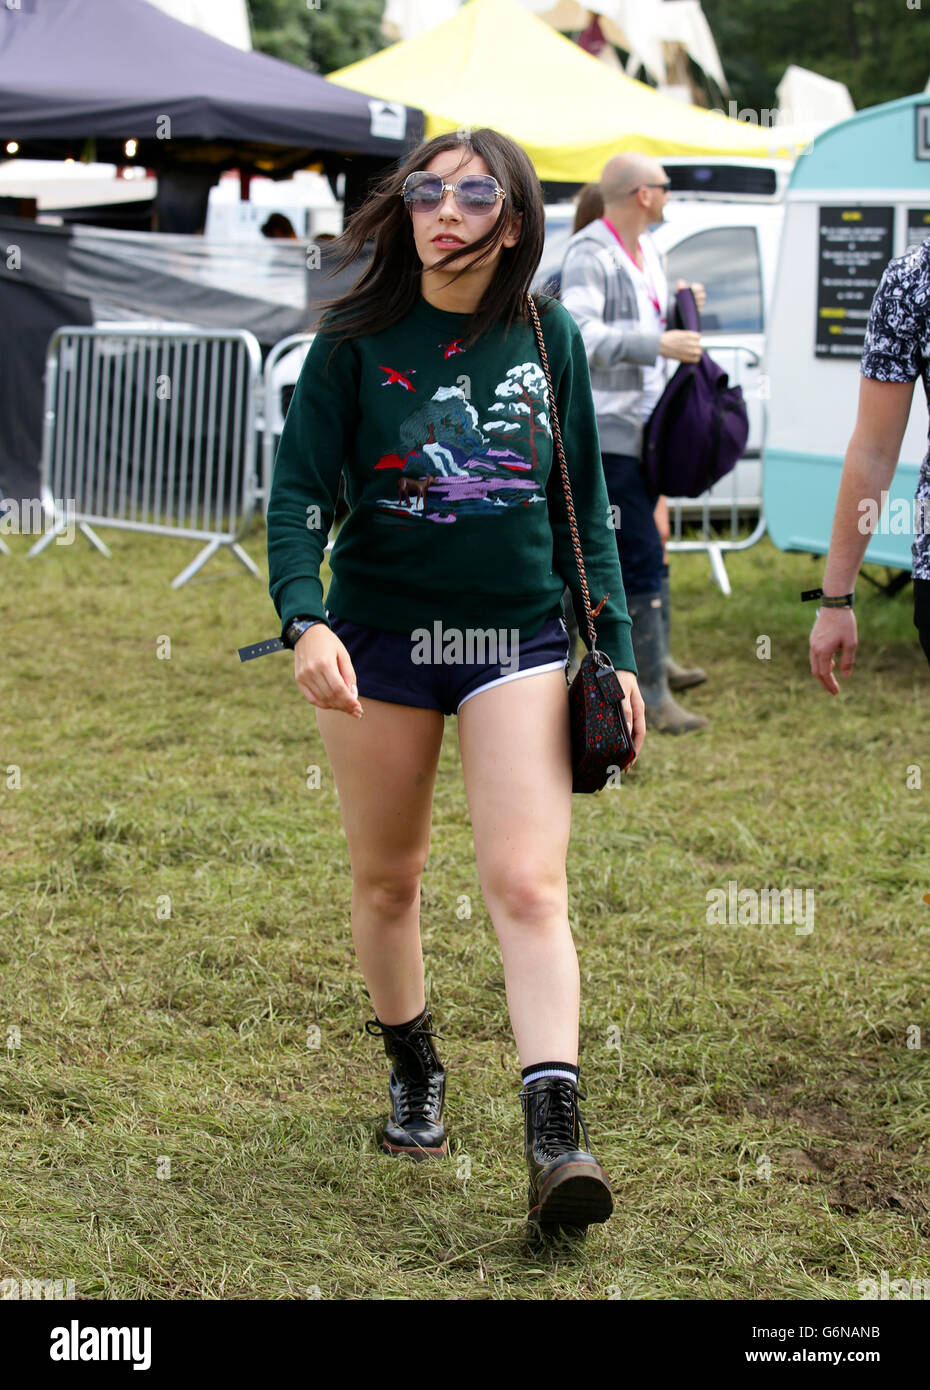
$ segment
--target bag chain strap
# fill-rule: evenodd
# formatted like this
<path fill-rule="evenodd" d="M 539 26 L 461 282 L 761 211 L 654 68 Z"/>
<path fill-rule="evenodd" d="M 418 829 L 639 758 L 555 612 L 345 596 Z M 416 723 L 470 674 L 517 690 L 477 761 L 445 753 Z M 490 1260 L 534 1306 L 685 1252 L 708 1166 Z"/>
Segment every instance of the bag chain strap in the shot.
<path fill-rule="evenodd" d="M 535 332 L 538 349 L 547 385 L 549 398 L 549 413 L 564 492 L 571 536 L 583 595 L 592 651 L 596 649 L 596 633 L 594 619 L 602 610 L 609 596 L 609 592 L 603 596 L 596 608 L 592 608 L 580 543 L 565 453 L 546 349 L 536 306 L 531 294 L 527 293 L 527 301 Z"/>

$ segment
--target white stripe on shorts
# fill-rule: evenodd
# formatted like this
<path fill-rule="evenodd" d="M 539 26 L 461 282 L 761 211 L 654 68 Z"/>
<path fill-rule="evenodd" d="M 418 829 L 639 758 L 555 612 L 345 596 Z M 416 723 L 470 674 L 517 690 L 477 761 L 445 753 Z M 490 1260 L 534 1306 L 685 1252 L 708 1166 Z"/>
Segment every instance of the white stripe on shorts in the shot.
<path fill-rule="evenodd" d="M 463 704 L 475 695 L 480 692 L 513 680 L 551 670 L 564 670 L 567 659 L 536 666 L 500 677 L 494 679 L 472 691 L 461 700 L 456 709 L 456 716 Z"/>

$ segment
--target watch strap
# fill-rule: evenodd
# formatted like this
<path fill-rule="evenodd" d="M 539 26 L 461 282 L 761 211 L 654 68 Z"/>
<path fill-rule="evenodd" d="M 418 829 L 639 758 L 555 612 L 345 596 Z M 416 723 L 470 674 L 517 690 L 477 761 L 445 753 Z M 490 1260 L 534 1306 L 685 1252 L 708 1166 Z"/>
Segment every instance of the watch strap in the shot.
<path fill-rule="evenodd" d="M 281 638 L 273 638 L 237 649 L 241 662 L 253 659 L 278 650 L 293 650 L 293 647 Z M 300 635 L 310 627 L 325 620 L 317 617 L 303 616 L 298 615 L 288 621 L 283 632 L 285 636 L 292 624 L 297 623 L 303 624 Z"/>
<path fill-rule="evenodd" d="M 802 592 L 801 601 L 821 600 L 822 606 L 829 608 L 852 608 L 854 604 L 855 592 L 844 595 L 832 596 L 826 596 L 820 588 Z"/>
<path fill-rule="evenodd" d="M 271 652 L 286 649 L 281 639 L 277 637 L 239 648 L 238 653 L 241 662 L 251 660 Z"/>

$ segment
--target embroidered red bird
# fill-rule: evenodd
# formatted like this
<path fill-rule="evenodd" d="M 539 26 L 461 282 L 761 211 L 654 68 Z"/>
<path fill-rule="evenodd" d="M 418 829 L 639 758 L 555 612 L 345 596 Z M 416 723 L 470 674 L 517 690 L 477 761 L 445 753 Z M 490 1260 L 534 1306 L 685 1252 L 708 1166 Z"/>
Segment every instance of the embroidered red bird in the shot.
<path fill-rule="evenodd" d="M 444 359 L 447 360 L 454 355 L 465 352 L 461 345 L 461 338 L 454 340 L 448 344 L 441 343 L 437 345 L 444 349 Z"/>
<path fill-rule="evenodd" d="M 400 371 L 379 364 L 379 369 L 383 371 L 387 374 L 387 379 L 380 384 L 383 386 L 394 384 L 399 384 L 405 389 L 412 392 L 416 392 L 416 388 L 412 384 L 409 378 L 414 374 L 416 369 L 407 369 Z"/>

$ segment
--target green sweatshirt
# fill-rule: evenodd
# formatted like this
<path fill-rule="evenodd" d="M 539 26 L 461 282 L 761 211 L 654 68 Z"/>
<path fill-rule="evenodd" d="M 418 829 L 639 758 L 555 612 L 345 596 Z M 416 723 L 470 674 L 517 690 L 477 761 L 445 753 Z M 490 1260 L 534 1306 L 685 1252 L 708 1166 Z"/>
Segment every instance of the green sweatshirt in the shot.
<path fill-rule="evenodd" d="M 560 617 L 564 584 L 569 586 L 583 637 L 587 628 L 557 459 L 553 453 L 546 384 L 531 323 L 489 329 L 467 350 L 460 345 L 470 316 L 436 309 L 422 297 L 405 318 L 379 334 L 343 341 L 326 367 L 334 339 L 318 331 L 305 359 L 277 449 L 267 515 L 269 591 L 283 626 L 296 616 L 334 617 L 399 633 L 421 628 L 519 630 L 520 640 L 535 637 L 547 619 Z M 540 314 L 568 462 L 574 505 L 592 605 L 610 595 L 596 622 L 597 643 L 617 668 L 636 672 L 615 536 L 602 466 L 586 353 L 580 330 L 560 303 Z M 324 605 L 319 572 L 344 468 L 349 512 L 331 549 L 331 581 Z"/>

